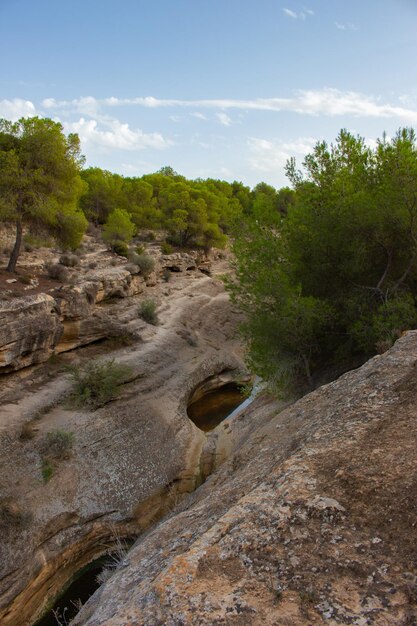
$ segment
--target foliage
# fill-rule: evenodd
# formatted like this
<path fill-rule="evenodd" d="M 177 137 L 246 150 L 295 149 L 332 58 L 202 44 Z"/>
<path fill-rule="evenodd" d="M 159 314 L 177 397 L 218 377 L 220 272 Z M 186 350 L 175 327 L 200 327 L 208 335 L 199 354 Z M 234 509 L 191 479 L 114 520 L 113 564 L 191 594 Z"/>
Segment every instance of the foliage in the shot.
<path fill-rule="evenodd" d="M 60 263 L 56 264 L 51 264 L 47 266 L 47 271 L 49 278 L 62 282 L 66 282 L 69 277 L 69 273 L 67 267 Z"/>
<path fill-rule="evenodd" d="M 116 240 L 111 243 L 111 250 L 115 253 L 119 255 L 127 258 L 129 255 L 129 247 L 124 241 Z"/>
<path fill-rule="evenodd" d="M 53 431 L 49 431 L 46 436 L 46 441 L 44 447 L 44 452 L 50 460 L 52 457 L 53 459 L 68 458 L 72 449 L 74 441 L 74 433 L 57 429 Z"/>
<path fill-rule="evenodd" d="M 59 263 L 67 267 L 73 267 L 78 266 L 80 262 L 79 258 L 76 254 L 64 253 L 66 254 L 62 254 L 59 260 Z"/>
<path fill-rule="evenodd" d="M 78 199 L 85 188 L 79 173 L 83 160 L 81 156 L 78 136 L 71 134 L 65 137 L 62 125 L 49 119 L 23 118 L 14 123 L 0 119 L 0 220 L 15 223 L 16 229 L 16 241 L 9 260 L 8 271 L 14 272 L 19 255 L 25 227 L 41 227 L 52 235 L 65 247 L 73 248 L 78 246 L 87 224 L 85 217 L 77 208 Z"/>
<path fill-rule="evenodd" d="M 148 299 L 142 302 L 139 307 L 138 312 L 139 316 L 145 321 L 150 324 L 154 325 L 158 325 L 158 317 L 156 312 L 157 306 L 154 300 Z"/>
<path fill-rule="evenodd" d="M 227 279 L 232 296 L 247 316 L 242 330 L 249 343 L 249 361 L 256 371 L 282 389 L 314 385 L 325 370 L 333 373 L 344 370 L 391 344 L 404 330 L 417 324 L 417 150 L 414 131 L 402 128 L 390 142 L 384 137 L 372 151 L 362 139 L 342 130 L 334 144 L 318 143 L 304 161 L 304 173 L 297 170 L 295 160 L 288 161 L 287 172 L 296 191 L 284 211 L 277 211 L 271 203 L 272 192 L 262 187 L 252 211 L 239 225 L 234 244 L 236 259 L 236 281 Z"/>
<path fill-rule="evenodd" d="M 82 367 L 74 366 L 70 366 L 68 370 L 72 377 L 73 382 L 73 386 L 69 401 L 70 405 L 74 407 L 86 407 L 90 409 L 95 409 L 104 405 L 116 397 L 120 391 L 120 385 L 131 375 L 132 371 L 130 367 L 126 365 L 117 363 L 113 359 L 98 363 L 89 363 Z"/>
<path fill-rule="evenodd" d="M 139 266 L 144 277 L 146 278 L 154 271 L 155 267 L 155 263 L 154 259 L 150 256 L 145 254 L 141 254 L 135 256 L 133 260 L 134 263 Z"/>
<path fill-rule="evenodd" d="M 111 244 L 111 249 L 112 251 L 120 256 L 124 256 L 124 257 L 128 258 L 129 254 L 129 248 L 127 244 L 124 241 L 120 240 L 113 240 Z"/>
<path fill-rule="evenodd" d="M 161 253 L 164 255 L 169 255 L 173 253 L 174 252 L 174 248 L 169 242 L 165 241 L 163 241 L 161 245 Z"/>
<path fill-rule="evenodd" d="M 44 483 L 47 483 L 52 477 L 54 472 L 54 468 L 50 460 L 46 458 L 42 458 L 41 470 L 42 478 Z"/>
<path fill-rule="evenodd" d="M 135 227 L 127 211 L 120 209 L 115 209 L 109 216 L 103 228 L 103 239 L 112 246 L 116 242 L 122 242 L 127 243 L 131 241 L 135 231 Z"/>

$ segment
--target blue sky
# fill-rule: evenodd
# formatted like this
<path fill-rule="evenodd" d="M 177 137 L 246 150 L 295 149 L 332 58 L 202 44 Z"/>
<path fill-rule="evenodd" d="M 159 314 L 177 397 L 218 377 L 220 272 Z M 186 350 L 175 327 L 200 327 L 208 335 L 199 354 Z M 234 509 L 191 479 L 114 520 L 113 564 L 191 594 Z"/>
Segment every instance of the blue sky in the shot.
<path fill-rule="evenodd" d="M 279 187 L 287 183 L 283 169 L 287 158 L 294 155 L 300 163 L 317 140 L 333 140 L 342 126 L 363 136 L 372 144 L 385 130 L 390 137 L 401 126 L 417 126 L 417 0 L 273 0 L 0 0 L 0 116 L 11 119 L 34 114 L 61 120 L 66 131 L 79 133 L 87 163 L 127 175 L 142 175 L 168 165 L 189 178 L 211 177 L 242 181 L 252 187 L 262 180 Z"/>

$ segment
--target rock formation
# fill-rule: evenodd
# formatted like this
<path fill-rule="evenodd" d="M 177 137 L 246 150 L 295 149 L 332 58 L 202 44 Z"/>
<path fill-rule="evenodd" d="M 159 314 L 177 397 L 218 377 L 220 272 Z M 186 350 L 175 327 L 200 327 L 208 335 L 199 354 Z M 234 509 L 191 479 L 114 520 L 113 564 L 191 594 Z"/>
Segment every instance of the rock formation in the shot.
<path fill-rule="evenodd" d="M 230 458 L 193 494 L 170 515 L 141 538 L 127 556 L 127 564 L 93 595 L 74 622 L 78 626 L 172 626 L 204 624 L 298 626 L 325 624 L 400 626 L 416 624 L 417 582 L 416 576 L 417 518 L 416 429 L 417 331 L 410 332 L 398 341 L 391 350 L 281 410 L 276 401 L 264 395 L 233 420 L 229 428 L 236 431 Z"/>
<path fill-rule="evenodd" d="M 35 313 L 17 319 L 15 333 L 19 333 L 22 320 L 32 319 L 34 332 L 44 322 L 46 328 L 53 328 L 50 319 L 55 320 L 57 331 L 53 339 L 41 346 L 45 355 L 53 343 L 56 351 L 72 344 L 68 319 L 74 323 L 74 345 L 79 344 L 85 330 L 90 338 L 109 331 L 96 326 L 104 314 L 108 323 L 138 338 L 128 345 L 113 349 L 110 356 L 132 367 L 119 399 L 95 411 L 64 408 L 70 382 L 67 374 L 54 375 L 51 381 L 43 365 L 18 371 L 2 377 L 0 434 L 0 623 L 4 626 L 25 626 L 32 623 L 75 572 L 95 558 L 108 551 L 117 536 L 122 538 L 135 536 L 174 505 L 181 493 L 194 490 L 201 480 L 200 458 L 207 437 L 187 418 L 186 409 L 190 394 L 205 379 L 222 373 L 238 380 L 243 368 L 236 328 L 239 317 L 233 309 L 220 281 L 208 277 L 203 273 L 185 268 L 169 282 L 147 287 L 147 293 L 159 300 L 159 325 L 153 326 L 139 319 L 137 309 L 143 294 L 134 295 L 144 280 L 125 271 L 107 272 L 100 281 L 91 281 L 56 294 L 31 296 Z M 50 473 L 50 434 L 56 432 L 73 433 L 73 446 L 69 454 L 53 457 Z M 118 298 L 102 311 L 96 300 L 105 301 L 110 292 Z M 94 352 L 86 352 L 84 359 L 89 360 Z M 124 297 L 113 292 L 122 288 Z"/>

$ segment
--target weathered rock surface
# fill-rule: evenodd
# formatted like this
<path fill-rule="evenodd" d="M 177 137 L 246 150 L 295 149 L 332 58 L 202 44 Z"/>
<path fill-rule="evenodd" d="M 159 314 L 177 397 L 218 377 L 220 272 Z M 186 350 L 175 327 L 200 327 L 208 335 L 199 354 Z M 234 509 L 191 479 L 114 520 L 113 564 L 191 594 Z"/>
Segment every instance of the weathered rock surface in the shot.
<path fill-rule="evenodd" d="M 39 294 L 0 303 L 0 371 L 10 371 L 24 367 L 33 363 L 39 363 L 49 358 L 54 350 L 55 346 L 62 334 L 63 328 L 58 313 L 55 300 L 48 294 Z"/>
<path fill-rule="evenodd" d="M 128 299 L 143 293 L 146 288 L 157 285 L 156 273 L 152 273 L 146 280 L 142 275 L 127 270 L 125 260 L 119 259 L 119 266 L 110 266 L 107 258 L 107 265 L 91 270 L 86 267 L 72 270 L 72 285 L 64 285 L 47 294 L 27 295 L 0 303 L 0 374 L 18 370 L 30 365 L 47 361 L 53 353 L 58 354 L 96 341 L 106 337 L 118 336 L 123 331 L 114 312 L 117 308 L 117 300 Z M 184 253 L 176 253 L 162 257 L 163 261 L 158 265 L 158 269 L 174 266 L 181 272 L 196 270 L 196 261 L 192 255 Z"/>
<path fill-rule="evenodd" d="M 106 552 L 115 540 L 114 529 L 121 538 L 136 535 L 170 508 L 182 492 L 193 491 L 201 478 L 200 458 L 206 437 L 186 416 L 186 407 L 191 391 L 206 378 L 227 371 L 234 371 L 236 377 L 242 367 L 240 347 L 235 335 L 238 318 L 220 282 L 194 272 L 190 275 L 180 274 L 163 288 L 165 295 L 159 310 L 159 326 L 151 326 L 138 318 L 136 298 L 117 300 L 108 319 L 118 318 L 120 324 L 140 329 L 143 340 L 112 352 L 111 356 L 131 366 L 132 373 L 119 399 L 96 411 L 66 410 L 63 405 L 70 385 L 66 375 L 61 375 L 47 383 L 28 385 L 21 397 L 6 393 L 0 411 L 0 623 L 4 626 L 25 626 L 32 623 L 42 610 L 73 574 L 96 557 Z M 47 483 L 42 480 L 42 469 L 48 456 L 48 434 L 57 430 L 74 433 L 73 449 L 68 458 L 53 459 L 53 475 Z M 85 303 L 82 293 L 72 290 L 70 300 L 64 296 L 55 315 L 72 315 L 78 311 L 86 320 L 91 303 Z M 16 378 L 18 388 L 22 372 L 9 375 Z"/>
<path fill-rule="evenodd" d="M 262 396 L 233 421 L 241 426 L 241 437 L 235 438 L 232 457 L 174 512 L 143 537 L 128 554 L 128 564 L 99 589 L 76 618 L 76 626 L 172 626 L 204 624 L 298 626 L 322 624 L 409 626 L 416 624 L 417 580 L 417 475 L 416 471 L 417 393 L 417 331 L 402 337 L 390 351 L 310 394 L 281 412 L 274 400 Z"/>

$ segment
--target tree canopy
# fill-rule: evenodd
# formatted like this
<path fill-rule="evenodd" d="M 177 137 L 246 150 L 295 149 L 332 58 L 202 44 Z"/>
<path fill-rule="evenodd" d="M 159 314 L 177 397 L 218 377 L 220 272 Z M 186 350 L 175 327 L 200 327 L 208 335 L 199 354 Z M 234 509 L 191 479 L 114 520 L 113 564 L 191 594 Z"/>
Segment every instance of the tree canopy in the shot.
<path fill-rule="evenodd" d="M 249 359 L 256 370 L 282 388 L 291 385 L 313 385 L 327 369 L 332 374 L 346 369 L 390 345 L 404 330 L 417 324 L 416 296 L 417 292 L 417 146 L 414 131 L 401 128 L 391 141 L 383 137 L 372 150 L 363 140 L 342 129 L 334 144 L 318 143 L 303 163 L 304 170 L 299 172 L 293 159 L 287 165 L 287 172 L 295 192 L 286 208 L 286 217 L 280 212 L 271 210 L 267 201 L 258 202 L 241 227 L 234 244 L 237 280 L 229 285 L 234 299 L 247 315 L 242 331 L 249 344 Z"/>
<path fill-rule="evenodd" d="M 78 136 L 73 134 L 65 136 L 61 124 L 48 119 L 34 117 L 13 123 L 0 119 L 0 219 L 11 222 L 16 225 L 16 239 L 7 269 L 13 273 L 20 251 L 24 228 L 29 225 L 46 229 L 66 247 L 77 247 L 86 228 L 87 221 L 83 213 L 77 209 L 78 200 L 83 190 L 83 184 L 79 174 L 83 160 L 81 156 Z"/>

